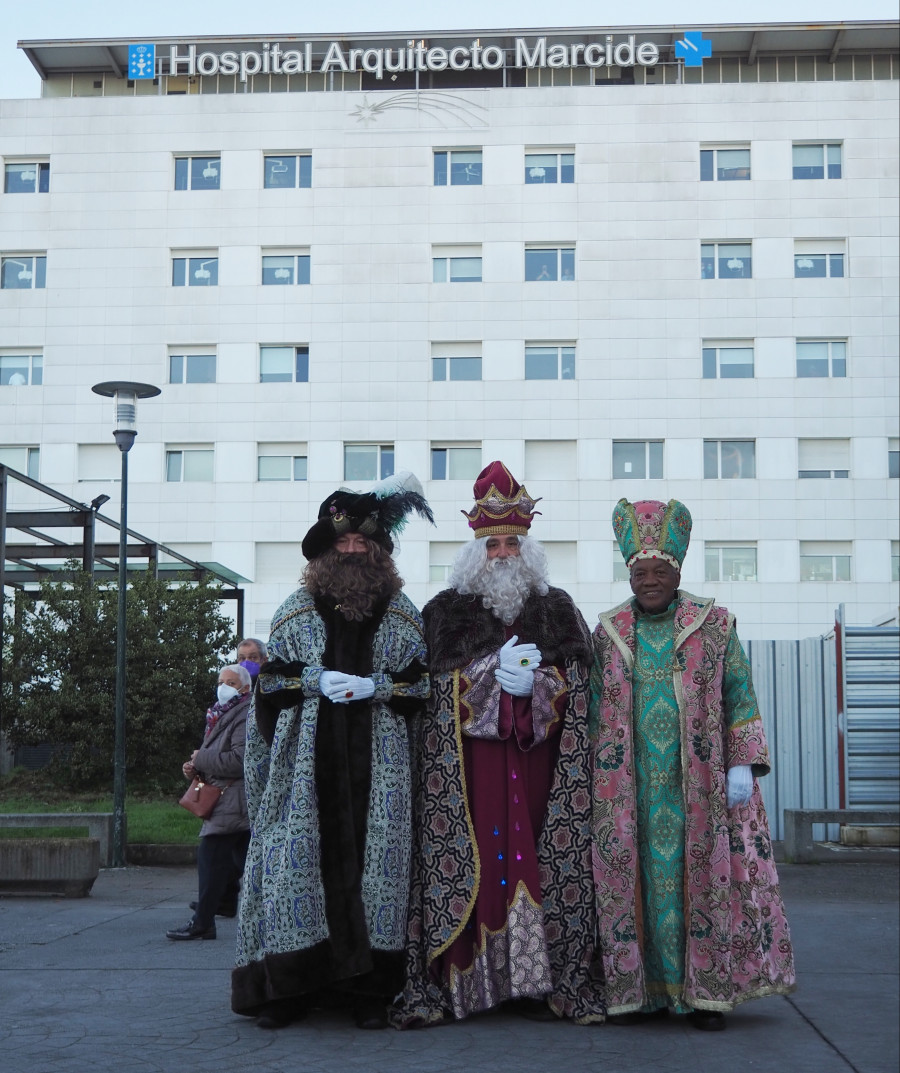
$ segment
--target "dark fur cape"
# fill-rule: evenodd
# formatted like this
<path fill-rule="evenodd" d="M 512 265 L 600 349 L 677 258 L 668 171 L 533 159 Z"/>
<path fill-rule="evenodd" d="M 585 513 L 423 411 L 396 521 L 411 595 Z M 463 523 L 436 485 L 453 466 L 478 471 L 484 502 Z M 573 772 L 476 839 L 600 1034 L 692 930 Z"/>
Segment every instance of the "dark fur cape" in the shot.
<path fill-rule="evenodd" d="M 504 623 L 484 606 L 480 596 L 463 595 L 452 589 L 446 589 L 431 600 L 422 611 L 429 640 L 429 665 L 432 673 L 438 674 L 460 667 L 501 647 L 506 639 Z M 541 651 L 544 663 L 563 663 L 568 659 L 590 665 L 592 658 L 591 636 L 585 621 L 567 593 L 552 586 L 546 596 L 530 595 L 515 625 L 521 643 L 534 643 Z"/>

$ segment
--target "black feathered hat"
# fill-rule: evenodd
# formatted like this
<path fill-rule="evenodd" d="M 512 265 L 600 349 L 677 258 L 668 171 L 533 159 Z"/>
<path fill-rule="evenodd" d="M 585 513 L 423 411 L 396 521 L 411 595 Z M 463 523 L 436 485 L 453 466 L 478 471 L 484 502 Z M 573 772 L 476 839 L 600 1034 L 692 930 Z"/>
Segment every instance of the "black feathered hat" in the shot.
<path fill-rule="evenodd" d="M 346 533 L 360 533 L 392 553 L 394 546 L 392 535 L 397 534 L 405 527 L 407 516 L 413 510 L 433 524 L 433 514 L 424 496 L 421 484 L 411 472 L 403 471 L 376 484 L 369 492 L 361 493 L 344 488 L 337 489 L 320 506 L 317 521 L 308 531 L 302 543 L 302 552 L 307 560 L 312 560 L 333 546 L 337 538 Z"/>

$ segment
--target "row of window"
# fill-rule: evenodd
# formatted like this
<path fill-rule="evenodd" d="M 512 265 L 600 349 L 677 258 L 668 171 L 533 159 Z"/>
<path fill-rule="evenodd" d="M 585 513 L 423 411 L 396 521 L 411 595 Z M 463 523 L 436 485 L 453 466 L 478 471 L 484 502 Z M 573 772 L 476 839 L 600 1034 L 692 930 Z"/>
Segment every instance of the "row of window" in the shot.
<path fill-rule="evenodd" d="M 477 147 L 433 150 L 433 182 L 435 186 L 461 185 L 480 186 L 483 182 L 483 151 Z M 838 179 L 842 177 L 842 143 L 795 143 L 792 147 L 792 178 L 797 179 Z M 524 153 L 524 184 L 572 184 L 575 180 L 575 147 L 549 148 Z M 750 145 L 700 148 L 700 181 L 750 180 L 751 176 Z M 312 154 L 307 152 L 263 156 L 263 189 L 310 188 L 312 184 Z M 222 164 L 219 155 L 174 156 L 174 190 L 212 190 L 220 188 Z M 4 165 L 4 193 L 49 193 L 50 160 L 10 161 Z"/>
<path fill-rule="evenodd" d="M 798 279 L 841 278 L 847 275 L 844 239 L 798 240 L 794 244 L 793 276 Z M 752 279 L 752 241 L 729 242 L 701 242 L 700 279 Z M 542 282 L 575 281 L 575 247 L 527 243 L 524 248 L 524 280 Z M 483 283 L 481 245 L 432 247 L 432 282 L 437 283 Z M 308 248 L 261 253 L 261 284 L 265 286 L 307 285 L 311 283 L 311 255 Z M 0 289 L 42 289 L 46 287 L 47 252 L 10 252 L 0 255 Z M 215 287 L 219 284 L 218 252 L 211 251 L 174 251 L 171 260 L 171 284 L 175 287 Z"/>
<path fill-rule="evenodd" d="M 755 348 L 752 340 L 704 340 L 702 346 L 702 378 L 711 379 L 753 378 L 755 374 Z M 846 378 L 848 340 L 821 340 L 795 340 L 795 373 L 797 378 Z M 546 341 L 525 344 L 522 375 L 525 380 L 574 380 L 576 376 L 576 344 Z M 259 383 L 309 383 L 310 346 L 304 345 L 259 345 Z M 483 371 L 479 343 L 433 343 L 431 360 L 433 382 L 462 381 L 483 381 Z M 173 384 L 208 384 L 217 382 L 217 356 L 215 348 L 173 348 L 168 353 L 168 383 Z M 44 361 L 41 351 L 8 351 L 0 352 L 0 386 L 43 385 Z"/>
<path fill-rule="evenodd" d="M 756 440 L 755 439 L 704 439 L 703 444 L 703 479 L 756 479 Z M 798 479 L 838 479 L 850 477 L 850 439 L 798 439 L 797 444 Z M 664 440 L 612 440 L 612 479 L 664 479 Z M 307 448 L 305 444 L 271 443 L 257 445 L 257 480 L 307 481 Z M 395 449 L 393 444 L 349 443 L 344 444 L 344 481 L 374 481 L 394 474 Z M 430 480 L 474 480 L 483 467 L 481 443 L 432 444 Z M 214 445 L 207 444 L 166 445 L 166 482 L 210 482 L 214 480 Z M 79 480 L 116 480 L 119 475 L 119 455 L 114 444 L 79 445 Z M 541 460 L 560 471 L 573 471 L 575 459 L 575 441 L 529 441 L 527 446 L 540 451 Z M 41 449 L 36 446 L 0 447 L 0 461 L 36 479 Z M 900 479 L 900 440 L 892 439 L 888 443 L 888 477 Z"/>

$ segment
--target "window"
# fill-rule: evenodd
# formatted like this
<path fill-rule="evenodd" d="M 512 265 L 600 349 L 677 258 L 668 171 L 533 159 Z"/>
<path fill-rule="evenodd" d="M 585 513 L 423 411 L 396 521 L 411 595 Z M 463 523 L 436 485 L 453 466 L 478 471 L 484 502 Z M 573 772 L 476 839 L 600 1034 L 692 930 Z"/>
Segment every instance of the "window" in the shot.
<path fill-rule="evenodd" d="M 524 444 L 524 459 L 523 480 L 530 482 L 537 481 L 557 482 L 561 480 L 575 480 L 577 471 L 577 445 L 575 440 L 526 440 Z"/>
<path fill-rule="evenodd" d="M 77 450 L 77 465 L 78 481 L 102 481 L 106 482 L 117 481 L 121 479 L 122 456 L 116 444 L 79 444 Z"/>
<path fill-rule="evenodd" d="M 173 384 L 194 383 L 216 383 L 216 353 L 181 353 L 169 353 L 169 382 Z"/>
<path fill-rule="evenodd" d="M 888 448 L 888 478 L 893 479 L 900 478 L 900 439 L 896 438 L 890 438 Z"/>
<path fill-rule="evenodd" d="M 525 184 L 539 184 L 574 183 L 574 149 L 560 151 L 546 150 L 526 152 L 525 157 Z"/>
<path fill-rule="evenodd" d="M 734 181 L 747 180 L 751 179 L 750 160 L 750 147 L 742 148 L 718 148 L 700 149 L 700 181 Z"/>
<path fill-rule="evenodd" d="M 307 251 L 298 253 L 262 254 L 262 285 L 279 285 L 310 284 L 310 255 Z"/>
<path fill-rule="evenodd" d="M 526 380 L 538 380 L 575 379 L 575 346 L 571 344 L 535 344 L 525 345 L 525 357 L 524 376 Z"/>
<path fill-rule="evenodd" d="M 258 460 L 258 481 L 306 481 L 308 477 L 308 462 L 306 445 L 297 443 L 260 443 L 257 448 Z"/>
<path fill-rule="evenodd" d="M 431 446 L 431 480 L 475 480 L 482 468 L 480 446 L 462 445 L 453 446 Z"/>
<path fill-rule="evenodd" d="M 575 277 L 575 252 L 574 247 L 559 248 L 530 246 L 525 249 L 525 281 L 573 281 Z"/>
<path fill-rule="evenodd" d="M 838 179 L 842 177 L 842 147 L 840 143 L 820 144 L 794 144 L 792 148 L 793 162 L 793 179 Z"/>
<path fill-rule="evenodd" d="M 202 254 L 185 254 L 177 253 L 172 256 L 172 285 L 177 287 L 190 286 L 218 286 L 218 258 L 216 253 Z"/>
<path fill-rule="evenodd" d="M 706 542 L 705 547 L 705 581 L 710 582 L 744 582 L 757 580 L 757 550 L 755 544 L 740 544 Z"/>
<path fill-rule="evenodd" d="M 442 584 L 447 582 L 457 555 L 463 546 L 462 542 L 447 542 L 435 541 L 429 543 L 429 582 Z"/>
<path fill-rule="evenodd" d="M 19 254 L 0 257 L 0 289 L 44 289 L 46 285 L 46 254 Z"/>
<path fill-rule="evenodd" d="M 43 359 L 41 353 L 0 354 L 0 386 L 42 385 L 42 367 Z"/>
<path fill-rule="evenodd" d="M 848 439 L 799 439 L 798 444 L 798 478 L 849 478 L 850 441 Z"/>
<path fill-rule="evenodd" d="M 663 440 L 656 441 L 613 441 L 613 478 L 644 479 L 661 479 L 663 475 Z"/>
<path fill-rule="evenodd" d="M 440 186 L 449 185 L 482 185 L 482 150 L 447 150 L 434 152 L 434 185 Z"/>
<path fill-rule="evenodd" d="M 220 185 L 221 159 L 217 156 L 175 157 L 175 190 L 203 190 L 219 189 Z"/>
<path fill-rule="evenodd" d="M 358 481 L 375 481 L 394 475 L 394 445 L 344 444 L 344 479 Z"/>
<path fill-rule="evenodd" d="M 261 383 L 282 382 L 309 382 L 309 346 L 276 346 L 260 345 L 260 368 L 259 379 Z"/>
<path fill-rule="evenodd" d="M 277 188 L 311 188 L 311 154 L 305 154 L 269 156 L 264 156 L 264 188 L 268 189 Z"/>
<path fill-rule="evenodd" d="M 847 341 L 829 341 L 797 340 L 796 345 L 796 374 L 798 378 L 846 378 L 847 356 Z"/>
<path fill-rule="evenodd" d="M 826 542 L 800 541 L 800 581 L 805 582 L 851 582 L 851 542 Z"/>
<path fill-rule="evenodd" d="M 544 539 L 540 542 L 546 554 L 548 565 L 548 576 L 555 585 L 567 586 L 577 583 L 577 545 L 575 541 L 568 541 L 548 540 Z"/>
<path fill-rule="evenodd" d="M 900 581 L 900 541 L 895 540 L 891 542 L 891 580 L 894 582 Z"/>
<path fill-rule="evenodd" d="M 618 544 L 612 544 L 613 566 L 613 582 L 630 582 L 630 571 L 622 557 Z"/>
<path fill-rule="evenodd" d="M 795 242 L 794 263 L 794 277 L 799 278 L 840 278 L 845 276 L 845 243 L 841 240 L 799 240 Z"/>
<path fill-rule="evenodd" d="M 439 343 L 434 342 L 431 347 L 432 355 L 432 380 L 437 381 L 469 381 L 482 380 L 481 342 L 471 342 Z"/>
<path fill-rule="evenodd" d="M 751 479 L 756 477 L 755 468 L 755 440 L 704 440 L 704 479 Z"/>
<path fill-rule="evenodd" d="M 701 279 L 735 279 L 752 277 L 752 244 L 747 243 L 705 243 L 701 245 Z"/>
<path fill-rule="evenodd" d="M 4 193 L 44 193 L 49 192 L 50 162 L 19 162 L 5 164 L 4 185 Z"/>
<path fill-rule="evenodd" d="M 749 378 L 754 377 L 754 347 L 752 341 L 704 341 L 702 349 L 702 371 L 704 379 Z"/>
<path fill-rule="evenodd" d="M 36 446 L 0 446 L 0 463 L 5 465 L 35 480 L 39 479 L 39 470 L 40 448 Z"/>
<path fill-rule="evenodd" d="M 480 244 L 471 246 L 432 246 L 433 274 L 433 283 L 459 282 L 482 282 L 482 258 Z"/>
<path fill-rule="evenodd" d="M 166 482 L 212 482 L 213 476 L 214 452 L 212 446 L 174 446 L 166 448 Z"/>

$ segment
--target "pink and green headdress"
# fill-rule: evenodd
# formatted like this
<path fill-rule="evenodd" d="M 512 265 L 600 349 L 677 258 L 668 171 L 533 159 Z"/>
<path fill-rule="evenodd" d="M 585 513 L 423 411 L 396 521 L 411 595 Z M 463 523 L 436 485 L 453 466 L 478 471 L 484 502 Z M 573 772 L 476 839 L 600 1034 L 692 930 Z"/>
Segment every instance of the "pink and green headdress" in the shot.
<path fill-rule="evenodd" d="M 691 514 L 683 503 L 673 499 L 666 504 L 659 501 L 640 501 L 633 504 L 623 498 L 616 505 L 612 518 L 613 529 L 621 552 L 629 569 L 638 560 L 661 559 L 679 571 L 688 550 L 692 525 Z"/>

